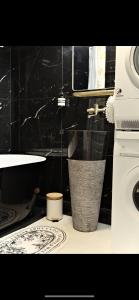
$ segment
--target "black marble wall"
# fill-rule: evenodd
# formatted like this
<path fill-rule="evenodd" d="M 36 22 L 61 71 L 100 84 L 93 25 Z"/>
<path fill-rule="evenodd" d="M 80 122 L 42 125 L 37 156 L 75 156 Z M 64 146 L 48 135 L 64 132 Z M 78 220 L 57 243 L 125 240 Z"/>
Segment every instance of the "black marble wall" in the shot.
<path fill-rule="evenodd" d="M 11 147 L 11 125 L 10 127 L 11 119 L 11 47 L 1 46 L 0 47 L 0 153 L 6 153 L 10 151 Z"/>
<path fill-rule="evenodd" d="M 110 222 L 112 169 L 113 133 L 113 128 L 106 120 L 104 114 L 88 120 L 87 109 L 97 102 L 102 107 L 106 105 L 107 98 L 76 98 L 72 97 L 72 46 L 15 46 L 13 47 L 6 47 L 6 49 L 0 49 L 0 64 L 4 67 L 0 69 L 1 78 L 6 75 L 6 78 L 2 80 L 3 88 L 0 89 L 0 97 L 3 102 L 3 108 L 0 112 L 0 119 L 2 130 L 1 132 L 0 149 L 8 152 L 10 148 L 12 153 L 29 153 L 41 155 L 47 155 L 47 166 L 42 175 L 41 186 L 41 194 L 43 198 L 47 192 L 57 191 L 64 193 L 65 204 L 65 208 L 70 214 L 70 197 L 67 160 L 68 154 L 69 130 L 90 130 L 107 131 L 108 142 L 106 171 L 104 185 L 102 201 L 102 220 L 104 216 L 105 222 Z M 66 102 L 67 106 L 62 108 L 58 106 L 58 98 L 62 87 L 67 101 Z"/>
<path fill-rule="evenodd" d="M 17 62 L 14 77 L 14 90 L 16 90 L 14 100 L 18 99 L 18 129 L 19 133 L 18 148 L 19 151 L 27 151 L 32 149 L 60 147 L 59 140 L 59 131 L 61 127 L 61 122 L 59 112 L 58 114 L 57 100 L 62 84 L 62 57 L 61 46 L 22 46 L 18 46 L 13 50 L 16 52 Z"/>

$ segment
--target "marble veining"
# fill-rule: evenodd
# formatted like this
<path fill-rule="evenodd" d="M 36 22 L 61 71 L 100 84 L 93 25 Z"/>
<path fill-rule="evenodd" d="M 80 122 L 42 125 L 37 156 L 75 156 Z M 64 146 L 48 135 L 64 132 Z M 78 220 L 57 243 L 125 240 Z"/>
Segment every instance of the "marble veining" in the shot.
<path fill-rule="evenodd" d="M 54 102 L 55 101 L 55 97 L 51 99 L 50 99 L 47 104 L 44 105 L 38 108 L 36 112 L 35 111 L 34 115 L 28 117 L 24 119 L 24 120 L 20 126 L 21 127 L 23 127 L 26 123 L 28 120 L 33 119 L 40 119 L 40 112 L 45 109 L 46 109 L 49 104 Z"/>

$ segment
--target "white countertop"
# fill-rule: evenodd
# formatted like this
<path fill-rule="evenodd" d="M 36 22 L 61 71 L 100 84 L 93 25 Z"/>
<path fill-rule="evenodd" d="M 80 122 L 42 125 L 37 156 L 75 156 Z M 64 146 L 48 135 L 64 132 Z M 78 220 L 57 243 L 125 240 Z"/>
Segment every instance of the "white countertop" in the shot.
<path fill-rule="evenodd" d="M 61 248 L 57 250 L 57 253 L 62 254 L 108 254 L 112 253 L 111 246 L 111 232 L 110 228 L 111 228 L 109 225 L 101 224 L 99 222 L 97 230 L 94 232 L 80 232 L 74 229 L 72 225 L 72 218 L 68 216 L 64 216 L 63 220 L 56 224 L 55 226 L 60 228 L 62 229 L 68 234 L 68 238 L 66 243 Z M 50 224 L 52 222 L 46 221 Z"/>
<path fill-rule="evenodd" d="M 34 226 L 46 226 L 59 228 L 65 232 L 67 237 L 65 241 L 53 251 L 52 252 L 52 253 L 59 254 L 110 254 L 112 253 L 111 244 L 111 228 L 109 225 L 101 224 L 99 222 L 97 230 L 94 232 L 85 232 L 85 233 L 77 231 L 73 228 L 72 223 L 72 218 L 69 216 L 64 216 L 62 220 L 56 223 L 49 221 L 45 217 L 36 222 L 5 237 L 1 238 L 0 239 L 0 243 L 6 242 L 9 238 L 11 238 L 26 229 L 29 229 Z"/>

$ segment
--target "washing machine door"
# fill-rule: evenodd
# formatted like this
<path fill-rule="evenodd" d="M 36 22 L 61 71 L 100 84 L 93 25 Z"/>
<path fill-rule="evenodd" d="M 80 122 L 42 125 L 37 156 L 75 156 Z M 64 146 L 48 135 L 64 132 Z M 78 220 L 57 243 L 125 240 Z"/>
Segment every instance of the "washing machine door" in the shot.
<path fill-rule="evenodd" d="M 138 211 L 139 211 L 139 182 L 138 180 L 133 189 L 132 197 L 133 195 L 133 201 Z"/>
<path fill-rule="evenodd" d="M 137 217 L 139 218 L 139 160 L 138 158 L 134 158 L 136 159 L 133 159 L 133 163 L 135 160 L 137 164 L 137 166 L 132 169 L 128 172 L 124 181 L 126 182 L 124 189 L 124 198 L 126 202 L 127 204 L 128 202 L 128 208 L 130 212 L 133 210 Z M 132 160 L 132 158 L 130 159 Z M 138 222 L 139 220 L 138 218 Z"/>
<path fill-rule="evenodd" d="M 126 66 L 127 73 L 130 79 L 134 85 L 138 88 L 139 88 L 139 46 L 130 46 L 132 47 L 127 47 L 126 58 L 125 62 Z"/>
<path fill-rule="evenodd" d="M 116 160 L 118 171 L 115 168 L 113 191 L 113 196 L 112 219 L 112 245 L 114 253 L 125 254 L 139 253 L 139 158 L 125 157 L 119 160 L 119 166 L 118 165 L 118 160 Z M 120 173 L 123 174 L 120 178 Z M 135 166 L 132 168 L 130 167 Z"/>

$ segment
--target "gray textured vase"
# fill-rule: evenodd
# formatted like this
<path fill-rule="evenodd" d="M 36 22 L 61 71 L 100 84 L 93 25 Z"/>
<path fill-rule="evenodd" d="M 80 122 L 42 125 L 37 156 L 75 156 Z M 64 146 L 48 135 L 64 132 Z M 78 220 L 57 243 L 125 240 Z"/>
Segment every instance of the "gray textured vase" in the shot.
<path fill-rule="evenodd" d="M 92 232 L 97 229 L 100 207 L 102 192 L 104 177 L 105 168 L 106 160 L 98 161 L 88 161 L 72 160 L 68 159 L 69 173 L 70 189 L 71 197 L 72 213 L 73 225 L 74 229 L 84 232 Z"/>

